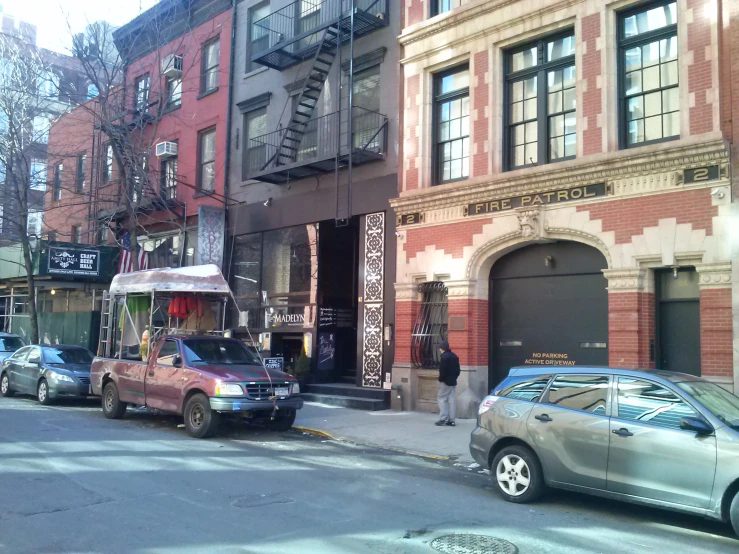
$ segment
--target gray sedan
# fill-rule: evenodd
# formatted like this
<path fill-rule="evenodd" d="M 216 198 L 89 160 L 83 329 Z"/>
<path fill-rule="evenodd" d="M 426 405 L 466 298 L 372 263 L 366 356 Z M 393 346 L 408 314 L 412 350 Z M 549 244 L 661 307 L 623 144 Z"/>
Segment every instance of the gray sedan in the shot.
<path fill-rule="evenodd" d="M 0 391 L 4 397 L 11 396 L 16 393 L 35 395 L 41 404 L 49 404 L 59 398 L 80 398 L 89 396 L 90 372 L 93 355 L 89 350 L 81 347 L 64 345 L 40 346 L 33 345 L 22 348 L 3 361 L 0 367 Z"/>
<path fill-rule="evenodd" d="M 470 451 L 477 462 L 490 469 L 495 489 L 508 501 L 522 503 L 536 500 L 547 486 L 571 490 L 695 514 L 731 523 L 739 535 L 739 398 L 715 384 L 690 375 L 660 371 L 639 371 L 606 368 L 538 367 L 511 368 L 510 374 L 479 406 L 477 426 L 471 436 Z"/>

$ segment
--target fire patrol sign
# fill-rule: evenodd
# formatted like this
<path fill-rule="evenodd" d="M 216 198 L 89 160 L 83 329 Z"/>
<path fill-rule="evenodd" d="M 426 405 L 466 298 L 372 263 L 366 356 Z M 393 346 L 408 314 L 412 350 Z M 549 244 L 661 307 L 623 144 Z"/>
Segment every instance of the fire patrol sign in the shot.
<path fill-rule="evenodd" d="M 465 209 L 465 215 L 470 216 L 501 212 L 517 208 L 534 207 L 540 205 L 553 204 L 578 200 L 585 200 L 605 195 L 607 191 L 606 183 L 596 183 L 569 188 L 498 199 L 470 204 Z"/>
<path fill-rule="evenodd" d="M 97 277 L 100 273 L 100 254 L 99 250 L 82 250 L 70 248 L 48 246 L 48 274 L 65 275 L 92 276 Z"/>

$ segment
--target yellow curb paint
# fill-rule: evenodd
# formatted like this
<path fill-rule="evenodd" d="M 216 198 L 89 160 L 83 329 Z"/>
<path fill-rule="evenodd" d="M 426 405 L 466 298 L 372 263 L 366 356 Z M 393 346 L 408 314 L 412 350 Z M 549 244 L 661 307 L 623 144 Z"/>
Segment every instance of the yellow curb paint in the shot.
<path fill-rule="evenodd" d="M 400 453 L 438 461 L 450 461 L 452 458 L 448 456 L 422 453 L 398 448 L 379 445 L 375 444 L 365 443 L 351 439 L 346 439 L 332 435 L 325 431 L 297 425 L 294 425 L 292 428 L 299 431 L 311 434 L 332 440 L 339 441 L 347 441 L 368 446 L 373 446 Z"/>

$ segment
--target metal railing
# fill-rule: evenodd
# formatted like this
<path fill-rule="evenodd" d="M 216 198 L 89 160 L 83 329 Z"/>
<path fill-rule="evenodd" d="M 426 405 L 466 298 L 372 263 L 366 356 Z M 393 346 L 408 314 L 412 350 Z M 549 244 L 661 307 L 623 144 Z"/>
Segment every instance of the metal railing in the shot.
<path fill-rule="evenodd" d="M 252 57 L 283 43 L 287 43 L 296 40 L 290 47 L 292 52 L 298 51 L 315 41 L 311 39 L 311 33 L 316 32 L 343 17 L 348 17 L 352 6 L 358 11 L 382 19 L 386 18 L 387 0 L 298 0 L 252 23 Z"/>
<path fill-rule="evenodd" d="M 246 156 L 248 175 L 253 175 L 282 167 L 309 163 L 315 160 L 324 160 L 334 157 L 340 145 L 340 154 L 348 154 L 349 149 L 348 122 L 348 109 L 311 119 L 306 125 L 290 126 L 249 140 Z M 353 111 L 353 131 L 351 139 L 353 150 L 381 154 L 385 153 L 387 117 L 380 113 L 354 106 Z M 286 135 L 292 137 L 302 136 L 301 142 L 282 141 Z"/>

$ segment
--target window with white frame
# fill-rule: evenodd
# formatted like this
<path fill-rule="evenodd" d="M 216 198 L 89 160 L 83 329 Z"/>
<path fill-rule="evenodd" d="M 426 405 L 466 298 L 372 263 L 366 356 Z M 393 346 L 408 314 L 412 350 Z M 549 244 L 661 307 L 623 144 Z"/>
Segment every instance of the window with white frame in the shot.
<path fill-rule="evenodd" d="M 218 88 L 218 79 L 220 43 L 219 38 L 216 38 L 203 45 L 202 52 L 202 66 L 201 89 L 201 93 L 205 93 L 213 91 Z"/>
<path fill-rule="evenodd" d="M 27 234 L 30 236 L 40 237 L 43 224 L 43 211 L 39 210 L 29 210 L 27 217 Z"/>
<path fill-rule="evenodd" d="M 48 141 L 50 126 L 50 121 L 48 117 L 40 115 L 34 117 L 33 122 L 33 138 L 34 142 L 41 143 L 47 143 Z"/>
<path fill-rule="evenodd" d="M 31 189 L 35 190 L 46 191 L 47 173 L 47 165 L 45 161 L 32 158 L 29 169 L 29 181 Z"/>
<path fill-rule="evenodd" d="M 150 77 L 148 73 L 136 78 L 134 82 L 134 109 L 138 111 L 146 111 L 149 101 Z"/>
<path fill-rule="evenodd" d="M 677 17 L 677 5 L 675 0 L 644 5 L 621 13 L 619 19 L 619 54 L 621 101 L 621 143 L 624 148 L 676 138 L 680 135 Z"/>
<path fill-rule="evenodd" d="M 269 47 L 269 32 L 266 21 L 259 25 L 253 25 L 257 22 L 270 15 L 270 5 L 268 1 L 249 8 L 249 20 L 248 25 L 249 33 L 246 72 L 254 71 L 262 66 L 251 61 L 252 56 L 257 53 L 267 50 Z"/>

